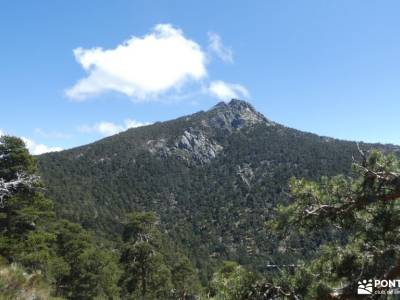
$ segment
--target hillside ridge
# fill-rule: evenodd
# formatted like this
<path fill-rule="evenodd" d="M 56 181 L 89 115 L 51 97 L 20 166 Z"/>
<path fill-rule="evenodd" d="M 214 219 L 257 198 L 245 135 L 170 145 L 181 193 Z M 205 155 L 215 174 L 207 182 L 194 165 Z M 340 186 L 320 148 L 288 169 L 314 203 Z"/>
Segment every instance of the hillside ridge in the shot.
<path fill-rule="evenodd" d="M 358 152 L 356 142 L 328 138 L 286 127 L 268 119 L 258 112 L 247 102 L 235 99 L 227 103 L 219 103 L 207 111 L 203 111 L 173 120 L 131 129 L 87 145 L 60 152 L 46 154 L 38 157 L 40 173 L 48 189 L 47 193 L 55 202 L 55 207 L 59 216 L 81 223 L 85 227 L 112 239 L 116 232 L 120 232 L 127 213 L 134 211 L 152 211 L 159 215 L 163 231 L 180 244 L 205 278 L 212 265 L 227 258 L 260 270 L 285 256 L 276 252 L 280 242 L 270 238 L 265 230 L 265 223 L 273 213 L 276 205 L 288 202 L 288 180 L 292 177 L 312 179 L 340 174 L 348 175 L 353 157 L 357 158 Z M 365 150 L 375 148 L 387 152 L 400 152 L 400 146 L 360 143 L 360 147 Z"/>

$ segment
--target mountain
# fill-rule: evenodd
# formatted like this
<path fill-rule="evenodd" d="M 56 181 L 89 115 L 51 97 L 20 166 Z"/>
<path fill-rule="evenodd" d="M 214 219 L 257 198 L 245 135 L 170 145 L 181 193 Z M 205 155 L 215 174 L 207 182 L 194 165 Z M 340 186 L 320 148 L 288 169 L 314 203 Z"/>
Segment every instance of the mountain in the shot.
<path fill-rule="evenodd" d="M 169 121 L 131 129 L 88 145 L 56 153 L 49 153 L 38 157 L 40 173 L 48 189 L 47 193 L 55 200 L 57 213 L 61 216 L 80 223 L 89 228 L 112 239 L 121 229 L 126 213 L 133 211 L 155 211 L 159 217 L 162 228 L 171 238 L 184 248 L 189 256 L 200 270 L 204 281 L 209 276 L 215 263 L 225 259 L 234 260 L 262 271 L 276 256 L 278 242 L 269 238 L 264 225 L 277 203 L 288 203 L 287 182 L 292 176 L 316 179 L 325 175 L 348 174 L 353 156 L 358 156 L 357 143 L 320 136 L 292 129 L 271 121 L 255 110 L 249 103 L 237 99 L 227 103 L 221 102 L 210 109 Z M 400 152 L 400 146 L 360 143 L 362 149 L 378 148 L 383 151 Z"/>

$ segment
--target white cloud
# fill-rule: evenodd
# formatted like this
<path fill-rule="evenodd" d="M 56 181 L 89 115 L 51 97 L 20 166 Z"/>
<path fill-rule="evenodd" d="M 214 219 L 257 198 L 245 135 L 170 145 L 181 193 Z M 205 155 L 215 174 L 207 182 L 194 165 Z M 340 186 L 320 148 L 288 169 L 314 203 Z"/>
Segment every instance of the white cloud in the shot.
<path fill-rule="evenodd" d="M 250 95 L 247 89 L 243 86 L 239 84 L 227 83 L 223 81 L 212 81 L 208 89 L 209 93 L 219 98 L 224 101 L 228 101 L 234 98 L 239 99 L 244 97 L 245 98 L 249 98 Z"/>
<path fill-rule="evenodd" d="M 135 120 L 130 119 L 126 119 L 123 124 L 116 124 L 112 122 L 105 122 L 107 121 L 97 123 L 91 126 L 87 125 L 84 125 L 78 128 L 80 132 L 87 133 L 98 133 L 102 135 L 103 136 L 108 136 L 113 135 L 130 128 L 134 128 L 142 126 L 148 125 L 151 123 L 143 122 L 139 122 Z"/>
<path fill-rule="evenodd" d="M 37 155 L 45 153 L 50 152 L 62 151 L 63 149 L 59 147 L 50 147 L 43 144 L 39 144 L 32 140 L 25 137 L 21 137 L 21 138 L 24 142 L 30 153 L 34 155 Z"/>
<path fill-rule="evenodd" d="M 197 43 L 185 37 L 182 31 L 169 24 L 157 24 L 150 33 L 142 37 L 133 37 L 112 49 L 93 48 L 87 49 L 78 48 L 74 50 L 75 57 L 78 62 L 89 75 L 80 80 L 72 87 L 66 91 L 67 96 L 73 99 L 80 100 L 108 91 L 114 91 L 143 100 L 151 99 L 174 88 L 179 88 L 188 82 L 201 80 L 207 75 L 205 54 Z"/>
<path fill-rule="evenodd" d="M 39 144 L 32 140 L 25 137 L 21 137 L 21 138 L 24 142 L 27 148 L 32 155 L 38 155 L 49 152 L 62 151 L 63 149 L 59 147 L 50 147 L 43 144 Z M 0 128 L 0 135 L 1 137 L 4 133 Z"/>
<path fill-rule="evenodd" d="M 233 61 L 233 54 L 232 49 L 225 46 L 224 45 L 221 38 L 218 34 L 213 32 L 209 32 L 208 34 L 209 42 L 209 49 L 217 55 L 222 61 L 232 63 Z"/>

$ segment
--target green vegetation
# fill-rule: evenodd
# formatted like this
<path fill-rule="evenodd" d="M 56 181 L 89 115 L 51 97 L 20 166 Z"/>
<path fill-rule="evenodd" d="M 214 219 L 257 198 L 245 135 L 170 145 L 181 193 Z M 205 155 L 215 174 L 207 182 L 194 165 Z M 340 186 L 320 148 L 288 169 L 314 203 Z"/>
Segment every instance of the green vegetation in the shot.
<path fill-rule="evenodd" d="M 122 294 L 122 299 L 185 299 L 201 292 L 201 288 L 197 273 L 186 256 L 164 235 L 159 231 L 155 215 L 151 213 L 134 213 L 129 216 L 120 242 L 113 244 L 95 236 L 75 223 L 55 218 L 52 202 L 42 194 L 43 186 L 36 174 L 36 161 L 28 152 L 23 142 L 18 138 L 3 136 L 0 140 L 0 171 L 1 179 L 0 194 L 2 201 L 0 209 L 0 256 L 3 261 L 0 272 L 0 299 L 25 299 L 31 296 L 41 299 L 119 299 Z"/>
<path fill-rule="evenodd" d="M 33 273 L 27 273 L 26 270 L 15 264 L 10 265 L 5 262 L 0 262 L 0 300 L 30 299 L 48 299 L 57 300 L 57 298 L 50 296 L 51 288 L 40 273 L 35 272 Z"/>
<path fill-rule="evenodd" d="M 359 159 L 356 143 L 332 139 L 298 131 L 268 121 L 248 124 L 242 121 L 243 111 L 247 113 L 253 109 L 247 103 L 220 105 L 215 109 L 170 121 L 132 129 L 89 145 L 57 153 L 51 153 L 38 157 L 40 173 L 48 189 L 46 195 L 55 200 L 55 210 L 59 216 L 81 224 L 84 228 L 95 231 L 97 235 L 116 242 L 123 231 L 123 224 L 127 214 L 136 211 L 154 212 L 159 217 L 159 230 L 177 245 L 188 258 L 199 274 L 203 286 L 208 286 L 214 272 L 225 260 L 235 261 L 249 269 L 263 273 L 276 270 L 268 266 L 280 264 L 292 264 L 295 259 L 277 251 L 280 240 L 265 230 L 264 224 L 273 215 L 275 205 L 289 203 L 288 182 L 291 177 L 318 180 L 321 176 L 349 175 L 353 155 Z M 199 160 L 201 145 L 207 146 L 219 144 L 222 150 L 208 161 Z M 197 140 L 199 145 L 187 152 L 184 144 L 179 148 L 183 135 L 189 133 L 202 137 Z M 400 150 L 397 146 L 360 144 L 363 149 L 378 148 L 385 152 Z M 329 231 L 320 234 L 315 240 L 302 241 L 304 248 L 314 249 L 320 238 L 331 235 Z M 244 126 L 236 129 L 233 125 L 242 122 Z M 232 124 L 224 120 L 233 115 Z M 235 108 L 242 105 L 242 110 Z M 258 118 L 257 112 L 252 113 Z"/>
<path fill-rule="evenodd" d="M 36 168 L 36 161 L 28 152 L 23 142 L 18 138 L 3 136 L 0 140 L 0 170 L 2 187 L 1 191 L 2 203 L 0 210 L 1 221 L 0 226 L 1 231 L 0 240 L 0 254 L 6 262 L 21 265 L 24 270 L 32 275 L 23 275 L 19 268 L 5 267 L 6 272 L 0 276 L 6 286 L 21 286 L 28 284 L 33 290 L 37 281 L 45 282 L 54 289 L 49 293 L 53 296 L 64 297 L 68 299 L 93 299 L 97 297 L 102 297 L 111 299 L 118 295 L 118 288 L 116 284 L 118 279 L 118 269 L 117 260 L 111 251 L 103 249 L 94 243 L 92 236 L 79 225 L 57 220 L 54 216 L 52 201 L 46 198 L 42 193 L 43 187 L 35 174 Z M 8 282 L 17 280 L 15 284 Z"/>
<path fill-rule="evenodd" d="M 92 299 L 96 298 L 109 299 L 116 298 L 119 294 L 118 282 L 120 271 L 117 261 L 117 257 L 114 253 L 107 249 L 103 249 L 94 243 L 92 236 L 79 225 L 71 223 L 67 221 L 61 221 L 56 227 L 57 236 L 55 245 L 56 253 L 62 260 L 56 265 L 58 272 L 54 279 L 55 294 L 71 299 Z"/>
<path fill-rule="evenodd" d="M 227 105 L 169 122 L 131 130 L 90 145 L 58 153 L 47 154 L 38 158 L 31 157 L 20 138 L 0 136 L 0 299 L 138 299 L 142 300 L 171 299 L 257 300 L 276 299 L 354 299 L 358 280 L 373 278 L 394 279 L 400 277 L 400 250 L 398 245 L 400 228 L 400 164 L 397 157 L 400 148 L 393 146 L 360 144 L 367 154 L 357 149 L 357 144 L 324 138 L 290 129 L 263 119 L 244 104 L 236 102 L 241 110 L 235 111 Z M 242 109 L 252 118 L 250 127 L 239 116 Z M 381 152 L 369 150 L 377 147 Z"/>
<path fill-rule="evenodd" d="M 269 293 L 276 296 L 285 294 L 289 298 L 324 299 L 353 299 L 356 295 L 358 281 L 365 279 L 398 279 L 400 275 L 400 250 L 399 245 L 400 233 L 400 162 L 394 155 L 384 155 L 374 150 L 369 156 L 362 153 L 362 163 L 353 165 L 355 176 L 351 177 L 341 175 L 330 178 L 323 177 L 319 182 L 291 179 L 290 186 L 294 200 L 292 204 L 278 207 L 276 218 L 269 222 L 269 228 L 281 236 L 282 243 L 281 248 L 286 249 L 286 255 L 295 255 L 293 248 L 289 248 L 290 234 L 306 239 L 325 227 L 337 233 L 338 238 L 333 240 L 323 240 L 313 255 L 313 260 L 302 262 L 294 272 L 284 273 L 270 282 Z"/>
<path fill-rule="evenodd" d="M 214 299 L 217 300 L 243 299 L 247 299 L 253 295 L 253 291 L 255 283 L 261 278 L 254 273 L 247 270 L 242 266 L 239 265 L 235 262 L 225 261 L 216 273 L 214 273 L 211 283 L 212 288 L 215 295 Z"/>
<path fill-rule="evenodd" d="M 120 262 L 124 269 L 124 272 L 121 278 L 121 282 L 124 298 L 141 299 L 188 299 L 200 294 L 201 288 L 197 274 L 187 257 L 182 253 L 172 253 L 168 245 L 169 241 L 164 239 L 157 226 L 157 217 L 152 213 L 133 213 L 129 215 L 124 228 Z"/>

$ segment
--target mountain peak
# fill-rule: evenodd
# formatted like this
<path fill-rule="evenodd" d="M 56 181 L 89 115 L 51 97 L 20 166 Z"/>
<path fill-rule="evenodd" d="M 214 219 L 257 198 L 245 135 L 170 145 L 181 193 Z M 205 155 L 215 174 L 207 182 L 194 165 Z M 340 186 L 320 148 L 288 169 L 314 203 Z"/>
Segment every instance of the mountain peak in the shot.
<path fill-rule="evenodd" d="M 244 100 L 236 99 L 231 99 L 231 100 L 228 104 L 230 107 L 235 108 L 249 108 L 253 110 L 255 110 L 253 106 L 248 102 Z"/>
<path fill-rule="evenodd" d="M 146 141 L 146 146 L 152 154 L 158 154 L 162 157 L 176 156 L 180 159 L 189 163 L 203 164 L 209 162 L 219 154 L 223 150 L 223 146 L 220 140 L 216 139 L 218 130 L 223 130 L 227 136 L 239 130 L 250 128 L 255 125 L 260 124 L 273 125 L 274 123 L 269 121 L 260 113 L 255 110 L 252 105 L 245 101 L 236 99 L 232 99 L 229 103 L 221 102 L 217 104 L 206 112 L 201 112 L 191 116 L 185 117 L 186 124 L 178 131 L 177 135 L 173 135 L 170 139 L 164 137 Z"/>
<path fill-rule="evenodd" d="M 269 121 L 261 114 L 262 113 L 257 112 L 251 104 L 243 100 L 236 99 L 232 99 L 229 103 L 221 102 L 217 104 L 208 111 L 211 115 L 211 124 L 214 126 L 230 130 L 235 129 L 239 129 L 245 126 L 252 125 L 264 122 L 273 124 Z"/>
<path fill-rule="evenodd" d="M 226 102 L 222 101 L 218 103 L 213 107 L 209 110 L 218 109 L 231 109 L 236 110 L 251 109 L 252 111 L 256 111 L 252 105 L 248 102 L 244 100 L 236 99 L 232 99 L 228 102 Z"/>

